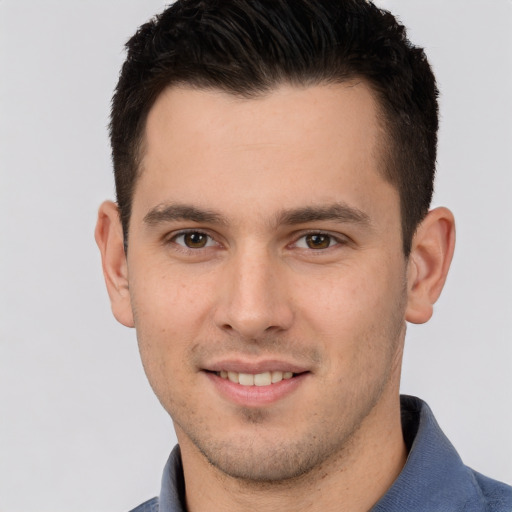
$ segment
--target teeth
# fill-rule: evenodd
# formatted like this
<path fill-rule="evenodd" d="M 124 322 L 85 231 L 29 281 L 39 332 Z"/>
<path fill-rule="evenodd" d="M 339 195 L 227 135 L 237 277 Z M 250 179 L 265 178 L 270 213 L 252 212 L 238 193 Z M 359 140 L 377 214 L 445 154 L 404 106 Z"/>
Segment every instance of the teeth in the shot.
<path fill-rule="evenodd" d="M 266 373 L 262 373 L 254 375 L 254 384 L 257 386 L 266 386 L 271 384 L 272 383 L 271 374 L 270 372 L 264 372 Z"/>
<path fill-rule="evenodd" d="M 273 383 L 280 382 L 283 378 L 283 372 L 279 371 L 273 371 L 271 375 L 271 382 Z"/>
<path fill-rule="evenodd" d="M 244 386 L 266 386 L 277 383 L 285 379 L 290 379 L 294 376 L 292 372 L 286 372 L 278 371 L 266 372 L 255 374 L 240 373 L 229 371 L 221 371 L 216 373 L 222 378 L 227 379 L 233 383 L 237 383 Z"/>
<path fill-rule="evenodd" d="M 244 386 L 253 386 L 254 384 L 255 376 L 251 374 L 240 373 L 239 376 L 239 383 Z"/>

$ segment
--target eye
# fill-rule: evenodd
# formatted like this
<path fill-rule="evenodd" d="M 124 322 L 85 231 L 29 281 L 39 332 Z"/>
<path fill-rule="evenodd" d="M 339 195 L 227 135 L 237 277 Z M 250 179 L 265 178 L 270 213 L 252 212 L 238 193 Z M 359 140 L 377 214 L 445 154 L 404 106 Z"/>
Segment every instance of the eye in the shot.
<path fill-rule="evenodd" d="M 172 239 L 173 242 L 181 246 L 191 249 L 200 249 L 211 246 L 216 245 L 212 238 L 208 235 L 202 232 L 196 231 L 191 231 L 176 235 Z"/>
<path fill-rule="evenodd" d="M 331 235 L 323 233 L 310 233 L 299 238 L 295 244 L 296 247 L 306 249 L 320 250 L 328 248 L 335 245 L 337 245 L 341 242 L 335 238 Z"/>

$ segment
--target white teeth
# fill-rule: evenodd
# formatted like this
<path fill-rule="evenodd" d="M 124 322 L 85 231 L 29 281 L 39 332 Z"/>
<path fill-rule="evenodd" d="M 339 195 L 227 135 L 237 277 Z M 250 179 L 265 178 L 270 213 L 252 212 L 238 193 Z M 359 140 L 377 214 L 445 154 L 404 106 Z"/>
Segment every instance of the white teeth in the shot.
<path fill-rule="evenodd" d="M 239 376 L 239 383 L 244 386 L 253 386 L 254 382 L 255 376 L 251 374 L 240 373 Z"/>
<path fill-rule="evenodd" d="M 254 384 L 257 386 L 266 386 L 271 384 L 272 382 L 271 377 L 271 373 L 269 372 L 264 372 L 266 373 L 262 373 L 254 375 Z"/>
<path fill-rule="evenodd" d="M 237 383 L 244 386 L 266 386 L 277 383 L 285 379 L 290 379 L 294 376 L 292 372 L 285 372 L 279 371 L 265 372 L 257 374 L 240 373 L 229 371 L 221 371 L 216 373 L 222 378 L 227 379 L 233 383 Z"/>
<path fill-rule="evenodd" d="M 283 378 L 283 372 L 279 371 L 273 371 L 272 374 L 271 378 L 271 382 L 274 383 L 281 381 Z"/>

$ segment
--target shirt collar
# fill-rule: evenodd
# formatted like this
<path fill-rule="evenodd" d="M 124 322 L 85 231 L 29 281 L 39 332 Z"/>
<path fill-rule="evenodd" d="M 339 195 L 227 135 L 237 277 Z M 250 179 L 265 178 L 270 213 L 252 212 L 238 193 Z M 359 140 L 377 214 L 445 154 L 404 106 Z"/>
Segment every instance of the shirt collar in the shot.
<path fill-rule="evenodd" d="M 464 465 L 458 454 L 438 425 L 431 410 L 426 403 L 416 397 L 402 396 L 401 401 L 403 433 L 406 444 L 412 430 L 412 443 L 406 463 L 393 485 L 371 510 L 371 512 L 388 512 L 392 510 L 413 510 L 417 512 L 430 512 L 434 510 L 465 510 L 465 504 L 483 503 L 483 498 L 471 470 Z"/>
<path fill-rule="evenodd" d="M 179 445 L 176 445 L 171 453 L 164 469 L 162 480 L 161 490 L 159 500 L 159 512 L 186 512 L 185 497 L 185 488 L 181 455 Z"/>
<path fill-rule="evenodd" d="M 465 466 L 454 448 L 441 430 L 427 404 L 418 398 L 407 396 L 401 396 L 402 423 L 404 438 L 409 450 L 409 455 L 402 471 L 392 486 L 371 510 L 371 512 L 386 512 L 400 510 L 413 510 L 417 512 L 430 512 L 434 510 L 463 510 L 466 503 L 480 503 L 484 501 L 470 469 Z M 185 512 L 185 487 L 179 446 L 176 446 L 171 453 L 163 473 L 161 493 L 159 500 L 159 512 Z"/>

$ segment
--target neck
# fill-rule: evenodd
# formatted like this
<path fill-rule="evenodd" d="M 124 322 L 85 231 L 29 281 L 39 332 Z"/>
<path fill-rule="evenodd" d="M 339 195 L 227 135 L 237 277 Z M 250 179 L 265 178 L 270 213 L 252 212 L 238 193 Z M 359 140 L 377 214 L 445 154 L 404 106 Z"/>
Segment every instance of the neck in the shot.
<path fill-rule="evenodd" d="M 249 482 L 231 478 L 209 464 L 188 439 L 180 439 L 186 487 L 187 505 L 189 512 L 206 512 L 212 509 L 213 502 L 217 512 L 230 512 L 234 510 L 259 511 L 263 508 L 268 511 L 278 511 L 287 510 L 315 512 L 343 511 L 360 512 L 368 511 L 385 493 L 397 477 L 404 465 L 407 455 L 401 428 L 399 396 L 395 394 L 392 398 L 383 397 L 343 449 L 306 474 L 283 482 Z"/>

